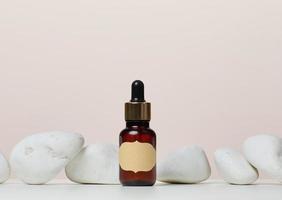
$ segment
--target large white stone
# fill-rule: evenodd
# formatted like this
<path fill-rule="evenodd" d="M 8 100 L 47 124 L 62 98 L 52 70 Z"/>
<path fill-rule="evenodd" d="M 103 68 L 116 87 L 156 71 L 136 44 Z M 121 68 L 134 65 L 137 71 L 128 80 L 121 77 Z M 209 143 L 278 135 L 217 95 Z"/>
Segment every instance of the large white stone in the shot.
<path fill-rule="evenodd" d="M 10 169 L 9 164 L 5 157 L 0 152 L 0 183 L 4 183 L 5 181 L 9 179 L 10 173 Z"/>
<path fill-rule="evenodd" d="M 189 147 L 184 147 L 171 154 L 166 157 L 166 159 L 159 163 L 157 167 L 158 180 L 163 182 L 178 183 L 197 183 L 205 180 L 209 178 L 211 171 L 209 163 L 205 153 L 200 147 L 196 146 Z"/>
<path fill-rule="evenodd" d="M 268 135 L 258 135 L 251 137 L 246 140 L 243 145 L 243 151 L 245 156 L 250 163 L 259 170 L 267 174 L 281 182 L 282 182 L 282 139 L 276 136 Z"/>
<path fill-rule="evenodd" d="M 75 182 L 80 183 L 87 183 L 108 184 L 119 184 L 119 174 L 118 151 L 118 146 L 110 144 L 92 144 L 82 149 L 80 153 L 66 166 L 66 174 L 69 179 Z"/>
<path fill-rule="evenodd" d="M 49 181 L 57 175 L 67 164 L 81 149 L 84 143 L 84 139 L 80 134 L 68 132 L 56 131 L 49 132 L 45 132 L 32 135 L 27 137 L 17 144 L 14 148 L 11 154 L 10 162 L 12 169 L 21 180 L 26 183 L 31 184 L 43 184 Z"/>
<path fill-rule="evenodd" d="M 233 184 L 250 184 L 257 180 L 258 176 L 257 170 L 247 161 L 241 153 L 233 149 L 229 148 L 219 148 L 214 154 L 214 158 L 217 169 L 219 173 L 223 178 L 226 182 Z"/>

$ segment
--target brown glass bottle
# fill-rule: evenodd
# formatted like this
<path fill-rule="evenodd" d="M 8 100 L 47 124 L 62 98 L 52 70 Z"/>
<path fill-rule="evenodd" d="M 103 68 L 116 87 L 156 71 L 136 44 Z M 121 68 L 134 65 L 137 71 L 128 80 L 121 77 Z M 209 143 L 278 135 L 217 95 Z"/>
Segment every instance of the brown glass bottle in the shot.
<path fill-rule="evenodd" d="M 131 101 L 125 104 L 125 112 L 126 128 L 122 130 L 119 136 L 120 151 L 119 152 L 120 169 L 119 176 L 121 184 L 125 186 L 151 186 L 155 184 L 156 178 L 156 135 L 154 131 L 149 128 L 150 114 L 150 103 L 144 101 L 144 84 L 140 81 L 134 81 L 132 85 L 132 96 Z"/>

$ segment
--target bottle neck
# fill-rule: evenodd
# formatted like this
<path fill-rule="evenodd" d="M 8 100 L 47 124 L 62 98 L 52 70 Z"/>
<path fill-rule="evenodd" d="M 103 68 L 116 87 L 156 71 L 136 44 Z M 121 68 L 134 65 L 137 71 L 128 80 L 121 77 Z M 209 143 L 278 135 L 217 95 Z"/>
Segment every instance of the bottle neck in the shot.
<path fill-rule="evenodd" d="M 138 127 L 149 128 L 149 121 L 126 121 L 126 127 L 129 127 L 127 128 L 132 127 Z"/>

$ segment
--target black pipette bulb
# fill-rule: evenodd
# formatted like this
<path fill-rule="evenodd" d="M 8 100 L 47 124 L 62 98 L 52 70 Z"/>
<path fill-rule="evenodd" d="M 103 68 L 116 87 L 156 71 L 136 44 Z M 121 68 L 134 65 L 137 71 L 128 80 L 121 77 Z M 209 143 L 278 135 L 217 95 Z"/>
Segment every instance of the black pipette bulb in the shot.
<path fill-rule="evenodd" d="M 134 102 L 145 102 L 144 95 L 144 86 L 143 82 L 139 80 L 135 80 L 132 84 L 131 89 L 131 100 L 129 101 Z"/>

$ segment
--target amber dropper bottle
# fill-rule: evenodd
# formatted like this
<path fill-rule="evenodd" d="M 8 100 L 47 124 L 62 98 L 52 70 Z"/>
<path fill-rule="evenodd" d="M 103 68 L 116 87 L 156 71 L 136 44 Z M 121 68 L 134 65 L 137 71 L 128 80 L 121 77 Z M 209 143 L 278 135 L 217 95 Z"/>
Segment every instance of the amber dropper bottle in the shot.
<path fill-rule="evenodd" d="M 119 176 L 121 184 L 125 186 L 151 186 L 155 184 L 156 178 L 156 135 L 154 131 L 149 128 L 149 123 L 151 115 L 151 104 L 145 101 L 144 96 L 144 86 L 143 81 L 137 80 L 132 83 L 131 90 L 131 98 L 130 102 L 125 103 L 125 112 L 126 128 L 121 131 L 119 138 L 120 149 L 119 150 L 119 161 L 120 167 Z"/>

